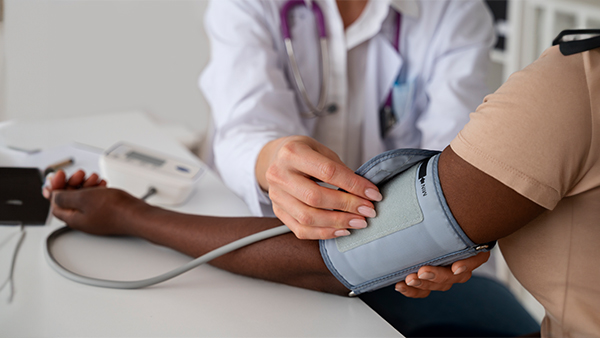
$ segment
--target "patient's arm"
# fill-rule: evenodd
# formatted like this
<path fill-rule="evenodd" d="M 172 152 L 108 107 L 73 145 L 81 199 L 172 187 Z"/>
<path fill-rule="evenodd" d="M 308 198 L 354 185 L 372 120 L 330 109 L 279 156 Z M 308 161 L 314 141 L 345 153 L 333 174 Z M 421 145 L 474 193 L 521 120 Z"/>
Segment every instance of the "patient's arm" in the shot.
<path fill-rule="evenodd" d="M 467 236 L 475 243 L 486 243 L 507 236 L 525 225 L 542 213 L 545 209 L 519 194 L 495 179 L 476 168 L 458 156 L 450 146 L 443 151 L 439 161 L 439 175 L 444 195 L 454 217 Z M 432 281 L 420 280 L 416 274 L 411 274 L 402 282 L 396 284 L 396 290 L 403 290 L 403 294 L 410 297 L 423 297 L 428 295 L 433 283 L 443 286 L 447 275 L 443 274 L 436 275 Z M 453 263 L 453 271 L 455 271 L 458 263 L 465 267 L 470 274 L 471 269 L 469 264 L 476 263 L 471 259 Z M 408 287 L 413 280 L 419 283 L 418 287 Z M 424 267 L 417 274 L 422 277 Z M 482 258 L 480 254 L 475 258 Z"/>
<path fill-rule="evenodd" d="M 166 246 L 195 257 L 237 239 L 282 224 L 279 220 L 272 218 L 235 218 L 202 216 L 177 213 L 152 206 L 120 190 L 97 187 L 70 191 L 53 191 L 53 213 L 73 228 L 97 235 L 127 235 L 140 237 L 160 245 Z M 300 287 L 332 293 L 345 295 L 349 292 L 328 270 L 321 257 L 317 241 L 298 240 L 292 233 L 265 240 L 237 250 L 212 261 L 210 264 L 235 273 Z M 428 272 L 436 276 L 434 281 L 424 281 L 420 287 L 403 286 L 402 293 L 411 297 L 426 297 L 431 290 L 448 290 L 453 283 L 462 283 L 469 279 L 471 271 L 486 261 L 489 254 L 485 253 L 453 264 L 452 268 L 442 267 L 422 267 L 418 275 Z M 64 172 L 59 172 L 52 182 L 55 189 L 66 187 Z M 79 173 L 78 180 L 69 179 L 69 184 L 78 185 L 83 179 Z M 466 268 L 461 274 L 454 275 L 462 266 Z"/>
<path fill-rule="evenodd" d="M 508 235 L 521 228 L 542 213 L 545 209 L 476 168 L 457 155 L 451 148 L 447 147 L 442 154 L 439 161 L 439 176 L 446 201 L 458 223 L 470 239 L 476 243 L 484 243 L 499 239 Z"/>
<path fill-rule="evenodd" d="M 172 248 L 193 257 L 197 257 L 230 242 L 266 229 L 281 225 L 279 220 L 272 218 L 256 218 L 252 217 L 238 218 L 202 216 L 178 213 L 152 206 L 120 190 L 100 187 L 73 191 L 54 191 L 53 196 L 53 214 L 63 220 L 72 228 L 98 235 L 123 235 L 140 237 L 157 244 Z M 290 233 L 244 247 L 210 262 L 214 266 L 243 275 L 315 290 L 338 294 L 347 294 L 348 290 L 331 275 L 320 256 L 317 241 L 308 241 L 298 240 Z"/>

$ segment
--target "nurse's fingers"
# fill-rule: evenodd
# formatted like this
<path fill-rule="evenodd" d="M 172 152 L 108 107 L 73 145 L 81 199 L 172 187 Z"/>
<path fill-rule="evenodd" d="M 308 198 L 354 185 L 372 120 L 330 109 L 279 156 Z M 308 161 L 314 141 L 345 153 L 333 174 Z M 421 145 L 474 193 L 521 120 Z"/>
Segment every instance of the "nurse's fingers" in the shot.
<path fill-rule="evenodd" d="M 346 192 L 321 186 L 312 180 L 303 175 L 294 174 L 287 175 L 275 184 L 272 185 L 269 193 L 271 200 L 283 204 L 283 202 L 278 199 L 283 198 L 282 193 L 289 194 L 299 201 L 308 206 L 319 209 L 327 209 L 343 211 L 365 217 L 376 217 L 376 212 L 372 202 Z"/>
<path fill-rule="evenodd" d="M 383 200 L 377 186 L 368 180 L 356 174 L 344 164 L 336 161 L 316 151 L 305 151 L 300 154 L 302 159 L 297 164 L 297 170 L 317 179 L 324 182 L 340 188 L 352 194 L 368 200 L 377 201 Z"/>
<path fill-rule="evenodd" d="M 279 190 L 277 201 L 273 203 L 273 209 L 277 217 L 285 223 L 295 234 L 299 239 L 326 239 L 344 236 L 350 233 L 344 229 L 350 228 L 359 229 L 365 228 L 368 225 L 363 217 L 344 212 L 320 209 L 314 208 L 304 204 L 285 192 Z"/>
<path fill-rule="evenodd" d="M 356 174 L 344 164 L 333 151 L 311 138 L 302 136 L 287 137 L 280 144 L 273 159 L 271 160 L 265 175 L 270 190 L 271 184 L 278 185 L 288 172 L 295 172 L 335 186 L 355 195 L 367 200 L 380 201 L 382 197 L 376 185 L 372 183 L 368 180 Z"/>
<path fill-rule="evenodd" d="M 297 223 L 293 217 L 286 213 L 284 213 L 277 217 L 294 233 L 297 238 L 302 239 L 326 239 L 349 235 L 350 234 L 348 230 L 342 229 L 322 228 L 316 227 L 305 227 L 301 226 Z M 274 205 L 274 211 L 276 208 Z"/>

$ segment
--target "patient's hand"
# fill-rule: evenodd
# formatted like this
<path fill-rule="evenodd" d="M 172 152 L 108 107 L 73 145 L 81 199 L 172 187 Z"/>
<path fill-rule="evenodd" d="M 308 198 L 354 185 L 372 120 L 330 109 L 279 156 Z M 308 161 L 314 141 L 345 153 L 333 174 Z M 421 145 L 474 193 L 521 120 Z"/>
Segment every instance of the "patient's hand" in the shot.
<path fill-rule="evenodd" d="M 96 173 L 92 173 L 86 180 L 85 175 L 85 171 L 79 170 L 68 179 L 67 178 L 65 173 L 62 169 L 58 171 L 50 174 L 46 177 L 46 181 L 42 190 L 42 195 L 49 200 L 54 190 L 70 190 L 82 188 L 86 188 L 99 186 L 103 187 L 107 185 L 105 180 L 100 180 L 98 175 Z"/>
<path fill-rule="evenodd" d="M 52 212 L 54 216 L 63 221 L 71 228 L 95 235 L 132 235 L 130 225 L 138 219 L 148 206 L 145 202 L 121 190 L 95 186 L 85 189 L 55 191 L 52 196 Z"/>
<path fill-rule="evenodd" d="M 423 298 L 428 296 L 431 291 L 447 291 L 456 283 L 463 283 L 471 279 L 472 271 L 487 261 L 490 256 L 490 252 L 482 252 L 475 256 L 462 260 L 453 263 L 451 267 L 439 267 L 427 266 L 421 267 L 417 273 L 407 276 L 404 281 L 396 284 L 395 289 L 407 297 L 416 298 Z"/>
<path fill-rule="evenodd" d="M 51 200 L 52 212 L 54 216 L 63 221 L 71 228 L 97 235 L 123 235 L 128 234 L 125 225 L 130 216 L 136 210 L 135 205 L 146 205 L 142 201 L 120 190 L 106 188 L 106 180 L 100 180 L 98 175 L 93 173 L 86 179 L 84 171 L 80 170 L 67 179 L 65 172 L 61 170 L 48 177 L 42 192 L 45 197 Z"/>

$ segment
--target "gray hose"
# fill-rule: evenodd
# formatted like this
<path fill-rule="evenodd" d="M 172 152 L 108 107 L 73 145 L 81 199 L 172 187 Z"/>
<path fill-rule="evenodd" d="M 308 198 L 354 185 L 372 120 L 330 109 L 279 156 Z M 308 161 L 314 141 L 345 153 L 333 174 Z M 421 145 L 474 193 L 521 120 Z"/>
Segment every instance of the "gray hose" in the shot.
<path fill-rule="evenodd" d="M 50 249 L 53 242 L 56 238 L 65 233 L 72 230 L 68 227 L 63 227 L 56 230 L 47 237 L 45 245 L 45 257 L 50 266 L 61 275 L 76 282 L 93 286 L 120 289 L 135 289 L 142 288 L 160 283 L 171 279 L 211 260 L 240 248 L 265 239 L 281 235 L 291 231 L 284 225 L 270 229 L 242 238 L 211 251 L 201 256 L 182 266 L 155 277 L 136 281 L 120 281 L 106 280 L 88 277 L 80 275 L 68 270 L 59 263 L 54 257 Z"/>

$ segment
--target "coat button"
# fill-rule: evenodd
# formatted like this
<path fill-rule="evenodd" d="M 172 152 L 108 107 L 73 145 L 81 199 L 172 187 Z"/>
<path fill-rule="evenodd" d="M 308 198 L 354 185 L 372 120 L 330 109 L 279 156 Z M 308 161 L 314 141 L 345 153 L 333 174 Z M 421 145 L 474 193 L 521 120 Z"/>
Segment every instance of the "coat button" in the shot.
<path fill-rule="evenodd" d="M 326 108 L 328 114 L 333 114 L 338 111 L 338 106 L 335 104 L 330 104 L 327 108 L 327 110 Z"/>

